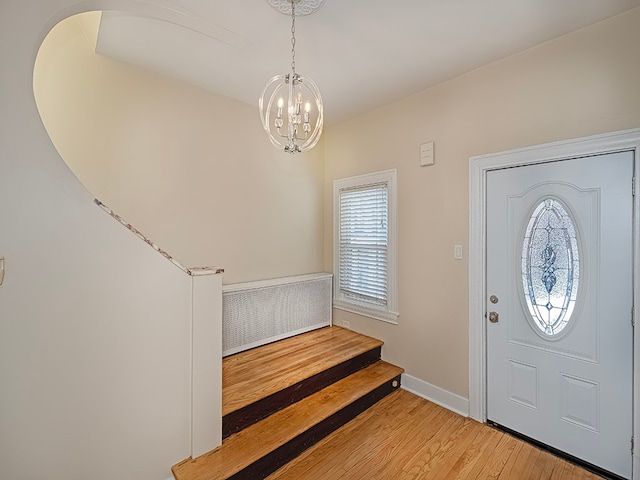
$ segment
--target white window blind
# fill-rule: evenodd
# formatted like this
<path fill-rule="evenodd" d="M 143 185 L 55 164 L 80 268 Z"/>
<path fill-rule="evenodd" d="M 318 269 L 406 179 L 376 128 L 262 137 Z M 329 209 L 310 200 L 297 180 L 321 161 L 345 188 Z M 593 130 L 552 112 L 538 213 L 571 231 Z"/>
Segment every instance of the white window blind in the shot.
<path fill-rule="evenodd" d="M 387 305 L 388 275 L 388 186 L 385 183 L 350 189 L 340 190 L 340 220 L 339 247 L 340 277 L 339 282 L 341 293 L 347 297 L 378 305 Z"/>
<path fill-rule="evenodd" d="M 397 253 L 396 188 L 396 170 L 388 170 L 334 180 L 334 307 L 380 320 L 396 323 L 398 318 L 397 305 L 396 262 Z"/>

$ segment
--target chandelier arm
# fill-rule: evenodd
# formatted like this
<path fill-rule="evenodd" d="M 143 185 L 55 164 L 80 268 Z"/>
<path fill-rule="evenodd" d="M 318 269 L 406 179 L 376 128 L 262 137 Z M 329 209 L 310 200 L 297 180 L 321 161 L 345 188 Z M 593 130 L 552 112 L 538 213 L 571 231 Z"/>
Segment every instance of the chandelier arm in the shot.
<path fill-rule="evenodd" d="M 280 84 L 273 92 L 270 98 L 269 105 L 273 105 L 273 102 L 280 92 L 284 84 Z M 288 138 L 288 135 L 281 133 L 281 127 L 277 125 L 276 131 L 281 138 Z M 277 141 L 277 139 L 271 134 L 270 130 L 266 130 L 271 138 L 272 137 Z M 282 147 L 283 145 L 278 141 L 276 146 Z M 278 79 L 286 77 L 281 75 L 276 77 L 274 77 Z M 270 114 L 270 108 L 266 111 Z"/>

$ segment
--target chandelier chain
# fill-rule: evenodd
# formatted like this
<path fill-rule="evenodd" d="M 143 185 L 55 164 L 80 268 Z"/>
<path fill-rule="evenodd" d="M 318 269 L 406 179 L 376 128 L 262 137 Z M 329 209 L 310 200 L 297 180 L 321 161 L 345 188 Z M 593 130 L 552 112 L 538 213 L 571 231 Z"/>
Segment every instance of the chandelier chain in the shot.
<path fill-rule="evenodd" d="M 291 41 L 292 47 L 291 53 L 292 55 L 292 59 L 291 64 L 292 72 L 295 76 L 295 45 L 296 41 L 295 36 L 295 0 L 291 0 L 292 23 L 291 31 L 292 37 Z"/>

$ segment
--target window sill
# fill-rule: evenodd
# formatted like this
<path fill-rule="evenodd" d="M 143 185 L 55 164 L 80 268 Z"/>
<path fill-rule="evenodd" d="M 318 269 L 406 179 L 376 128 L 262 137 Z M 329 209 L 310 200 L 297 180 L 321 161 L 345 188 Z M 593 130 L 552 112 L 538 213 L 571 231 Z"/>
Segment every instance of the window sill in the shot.
<path fill-rule="evenodd" d="M 389 311 L 376 309 L 334 299 L 333 306 L 334 308 L 368 317 L 388 323 L 397 325 L 398 313 Z"/>

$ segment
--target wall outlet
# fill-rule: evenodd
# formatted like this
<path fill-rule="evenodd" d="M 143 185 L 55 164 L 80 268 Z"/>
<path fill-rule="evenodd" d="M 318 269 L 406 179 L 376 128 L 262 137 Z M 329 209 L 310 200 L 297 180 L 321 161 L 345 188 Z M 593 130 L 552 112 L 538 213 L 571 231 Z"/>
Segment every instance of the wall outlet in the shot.
<path fill-rule="evenodd" d="M 350 322 L 348 321 L 343 320 L 342 322 L 342 326 L 345 328 L 350 329 Z"/>

